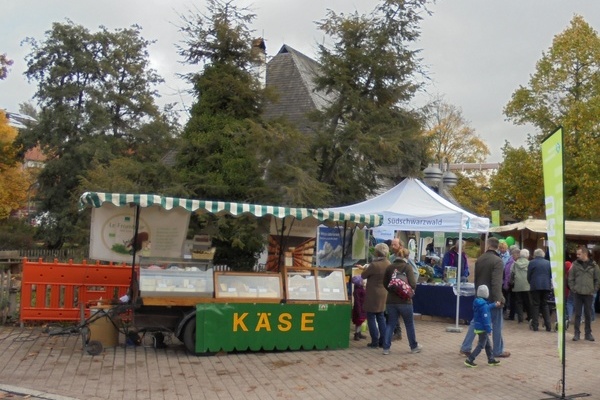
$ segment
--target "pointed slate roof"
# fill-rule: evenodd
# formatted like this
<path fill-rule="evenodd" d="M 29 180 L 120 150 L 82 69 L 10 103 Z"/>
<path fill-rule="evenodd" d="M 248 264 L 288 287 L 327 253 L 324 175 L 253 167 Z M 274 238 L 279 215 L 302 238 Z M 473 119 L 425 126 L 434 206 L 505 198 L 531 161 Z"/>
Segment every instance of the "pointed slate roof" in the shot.
<path fill-rule="evenodd" d="M 265 108 L 264 115 L 266 119 L 272 119 L 284 116 L 299 129 L 304 132 L 310 132 L 310 123 L 307 118 L 306 114 L 317 109 L 322 109 L 332 101 L 333 96 L 315 90 L 314 79 L 319 70 L 320 66 L 316 61 L 289 46 L 284 44 L 279 51 L 267 64 L 266 85 L 274 90 L 278 96 L 277 100 L 268 104 Z"/>

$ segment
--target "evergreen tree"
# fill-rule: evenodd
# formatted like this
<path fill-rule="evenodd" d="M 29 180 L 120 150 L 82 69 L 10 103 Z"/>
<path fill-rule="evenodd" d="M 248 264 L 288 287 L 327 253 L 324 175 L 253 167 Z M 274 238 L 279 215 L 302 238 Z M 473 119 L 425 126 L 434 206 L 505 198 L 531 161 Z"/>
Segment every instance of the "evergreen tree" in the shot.
<path fill-rule="evenodd" d="M 313 117 L 318 124 L 315 141 L 312 149 L 314 158 L 318 161 L 318 176 L 321 181 L 331 186 L 337 204 L 345 204 L 363 200 L 380 186 L 380 177 L 387 177 L 396 181 L 407 176 L 417 176 L 424 165 L 426 140 L 422 133 L 420 115 L 407 107 L 419 86 L 416 75 L 420 72 L 418 52 L 410 47 L 419 36 L 418 24 L 425 9 L 426 0 L 385 0 L 367 16 L 357 14 L 345 15 L 329 11 L 327 17 L 319 23 L 320 29 L 333 38 L 334 46 L 330 49 L 324 45 L 319 45 L 321 72 L 316 80 L 317 88 L 333 95 L 335 99 L 328 107 L 315 113 Z"/>
<path fill-rule="evenodd" d="M 27 58 L 26 78 L 37 83 L 35 97 L 40 108 L 36 124 L 20 132 L 17 142 L 25 149 L 39 145 L 48 159 L 38 178 L 39 186 L 38 198 L 41 211 L 48 213 L 41 231 L 48 246 L 56 248 L 75 235 L 72 230 L 78 218 L 77 199 L 81 193 L 80 180 L 92 166 L 107 166 L 114 158 L 129 157 L 139 162 L 158 163 L 168 146 L 168 140 L 172 133 L 172 127 L 155 104 L 156 93 L 154 86 L 162 80 L 150 67 L 147 47 L 152 43 L 142 38 L 139 26 L 111 31 L 103 27 L 96 33 L 69 21 L 63 24 L 55 22 L 42 42 L 29 38 L 26 42 L 33 48 Z M 157 181 L 143 190 L 147 192 L 161 186 Z M 85 190 L 98 190 L 90 184 Z M 113 185 L 115 192 L 120 188 Z"/>
<path fill-rule="evenodd" d="M 308 157 L 302 157 L 307 151 L 307 146 L 298 132 L 281 121 L 265 122 L 262 117 L 266 93 L 258 79 L 255 70 L 258 59 L 252 49 L 252 33 L 248 26 L 254 18 L 253 14 L 228 2 L 209 0 L 206 14 L 192 14 L 182 17 L 185 39 L 179 50 L 187 63 L 201 65 L 200 71 L 186 76 L 192 84 L 196 100 L 192 106 L 190 119 L 184 128 L 177 165 L 188 196 L 214 200 L 296 206 L 322 203 L 327 192 L 310 172 L 315 170 Z M 214 241 L 218 245 L 215 263 L 223 262 L 236 269 L 252 268 L 256 256 L 262 249 L 264 241 L 258 239 L 258 221 L 249 219 L 239 220 L 223 216 L 214 222 L 219 228 Z"/>

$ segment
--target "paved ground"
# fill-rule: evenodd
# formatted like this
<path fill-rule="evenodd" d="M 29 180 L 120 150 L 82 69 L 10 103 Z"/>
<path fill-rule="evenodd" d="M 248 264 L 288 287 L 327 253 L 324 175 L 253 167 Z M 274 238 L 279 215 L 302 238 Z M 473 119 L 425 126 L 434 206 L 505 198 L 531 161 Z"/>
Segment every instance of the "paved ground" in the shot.
<path fill-rule="evenodd" d="M 415 398 L 421 400 L 462 399 L 537 399 L 550 398 L 543 391 L 562 393 L 560 383 L 562 372 L 558 357 L 556 333 L 533 332 L 524 324 L 506 320 L 504 335 L 507 349 L 513 354 L 498 367 L 487 367 L 484 354 L 476 360 L 482 364 L 473 370 L 465 367 L 457 351 L 465 333 L 445 332 L 452 322 L 425 320 L 417 320 L 417 338 L 424 348 L 421 354 L 410 354 L 406 340 L 393 342 L 391 355 L 383 356 L 381 350 L 366 348 L 366 340 L 352 341 L 350 348 L 343 350 L 221 354 L 211 357 L 198 357 L 187 354 L 178 341 L 161 350 L 148 346 L 109 348 L 97 357 L 82 352 L 80 336 L 50 336 L 38 328 L 0 327 L 0 398 L 21 398 L 58 400 L 73 399 L 279 399 L 386 399 Z M 567 366 L 565 394 L 590 393 L 592 399 L 600 399 L 600 380 L 598 372 L 599 343 L 586 341 L 572 342 L 571 329 L 567 334 Z M 600 340 L 600 321 L 594 327 Z"/>

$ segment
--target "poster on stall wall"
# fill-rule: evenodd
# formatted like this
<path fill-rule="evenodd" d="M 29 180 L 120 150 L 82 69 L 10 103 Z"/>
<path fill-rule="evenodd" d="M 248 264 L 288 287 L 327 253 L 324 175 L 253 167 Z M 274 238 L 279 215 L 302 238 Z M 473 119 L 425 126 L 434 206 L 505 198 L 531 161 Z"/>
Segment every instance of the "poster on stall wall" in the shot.
<path fill-rule="evenodd" d="M 387 240 L 392 240 L 395 236 L 395 231 L 393 228 L 385 227 L 374 227 L 376 228 L 372 228 L 372 236 L 376 239 L 377 243 L 381 243 L 386 241 Z"/>
<path fill-rule="evenodd" d="M 434 246 L 437 250 L 437 248 L 441 248 L 444 253 L 445 251 L 446 244 L 445 241 L 445 233 L 443 232 L 434 232 Z"/>
<path fill-rule="evenodd" d="M 135 207 L 118 207 L 106 202 L 99 208 L 92 209 L 90 241 L 90 258 L 98 260 L 131 263 L 134 246 L 137 250 L 137 257 L 155 257 L 182 258 L 182 251 L 189 223 L 190 213 L 181 208 L 166 210 L 158 206 L 140 208 L 140 217 L 137 237 L 134 238 L 135 228 Z"/>
<path fill-rule="evenodd" d="M 362 239 L 353 240 L 353 236 L 350 229 L 346 230 L 345 241 L 345 252 L 342 243 L 344 236 L 344 232 L 343 228 L 329 227 L 322 225 L 317 229 L 317 257 L 316 262 L 319 267 L 337 268 L 342 266 L 342 255 L 344 255 L 344 266 L 354 265 L 358 260 L 365 257 L 355 258 L 355 256 L 364 255 L 366 239 L 366 230 L 356 229 L 353 235 L 362 236 Z M 354 250 L 353 245 L 355 242 L 357 246 L 362 246 L 362 252 L 358 249 Z"/>
<path fill-rule="evenodd" d="M 352 259 L 357 260 L 366 259 L 368 239 L 368 231 L 365 227 L 365 229 L 356 229 L 352 237 Z"/>

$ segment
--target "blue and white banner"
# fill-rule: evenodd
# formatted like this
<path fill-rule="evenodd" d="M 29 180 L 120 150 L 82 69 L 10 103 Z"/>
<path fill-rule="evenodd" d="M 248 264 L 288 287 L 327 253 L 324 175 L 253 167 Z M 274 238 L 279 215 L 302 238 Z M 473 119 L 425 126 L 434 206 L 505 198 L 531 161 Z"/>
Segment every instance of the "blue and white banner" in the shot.
<path fill-rule="evenodd" d="M 322 225 L 317 228 L 317 250 L 316 265 L 320 267 L 326 267 L 333 268 L 342 267 L 342 254 L 344 258 L 343 266 L 352 266 L 359 260 L 365 258 L 366 238 L 368 230 L 354 229 L 354 236 L 351 229 L 347 229 L 344 237 L 344 228 L 330 227 Z M 343 241 L 345 237 L 345 245 L 343 248 Z M 361 236 L 357 239 L 355 236 Z"/>

